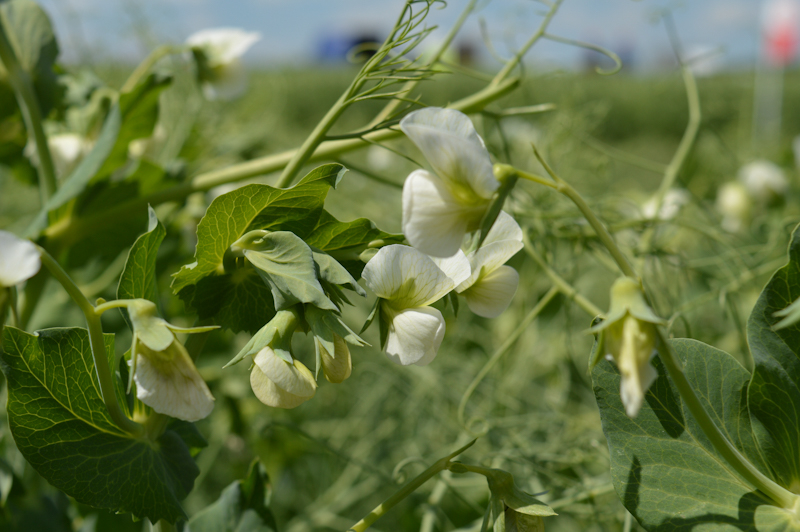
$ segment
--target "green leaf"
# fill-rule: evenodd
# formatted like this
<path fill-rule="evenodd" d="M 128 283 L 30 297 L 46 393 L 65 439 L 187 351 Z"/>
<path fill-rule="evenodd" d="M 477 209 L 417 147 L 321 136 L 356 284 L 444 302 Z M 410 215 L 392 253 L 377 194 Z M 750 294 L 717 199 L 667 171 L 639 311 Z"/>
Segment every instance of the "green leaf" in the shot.
<path fill-rule="evenodd" d="M 609 446 L 612 479 L 617 492 L 626 507 L 647 530 L 689 531 L 694 530 L 753 530 L 756 508 L 769 503 L 732 469 L 710 443 L 688 410 L 659 360 L 654 358 L 660 375 L 645 396 L 645 403 L 635 420 L 628 418 L 620 399 L 620 379 L 617 369 L 610 361 L 602 360 L 592 371 L 594 389 Z M 682 361 L 686 375 L 704 407 L 734 446 L 760 470 L 769 476 L 768 468 L 759 451 L 747 407 L 747 388 L 751 375 L 729 354 L 695 340 L 679 339 L 670 341 L 674 354 Z"/>
<path fill-rule="evenodd" d="M 366 291 L 359 285 L 354 277 L 341 264 L 328 254 L 313 252 L 313 261 L 317 265 L 319 281 L 332 285 L 351 289 L 361 296 L 366 298 Z"/>
<path fill-rule="evenodd" d="M 255 229 L 288 230 L 303 238 L 315 228 L 322 212 L 325 198 L 330 187 L 335 187 L 345 170 L 343 166 L 336 164 L 327 164 L 314 169 L 292 188 L 278 189 L 265 185 L 254 184 L 245 186 L 215 198 L 197 227 L 197 244 L 194 263 L 185 266 L 173 276 L 172 289 L 176 293 L 210 275 L 224 273 L 223 258 L 229 247 L 247 231 Z"/>
<path fill-rule="evenodd" d="M 140 518 L 147 518 L 154 522 L 161 519 L 173 522 L 186 517 L 179 501 L 189 493 L 199 472 L 184 441 L 173 430 L 168 430 L 154 443 L 132 438 L 114 425 L 104 406 L 96 376 L 87 331 L 79 328 L 64 328 L 44 330 L 32 335 L 8 326 L 4 332 L 3 368 L 8 382 L 8 413 L 9 425 L 19 450 L 36 471 L 54 486 L 83 503 L 114 511 L 127 511 Z M 105 345 L 108 357 L 113 357 L 113 335 L 105 335 Z"/>
<path fill-rule="evenodd" d="M 205 277 L 195 285 L 188 286 L 179 292 L 179 297 L 191 308 L 196 311 L 200 320 L 214 319 L 215 323 L 236 332 L 245 331 L 255 333 L 275 315 L 275 311 L 270 289 L 261 279 L 251 267 L 242 267 L 230 273 Z"/>
<path fill-rule="evenodd" d="M 761 442 L 765 454 L 781 485 L 790 489 L 800 487 L 800 324 L 795 323 L 779 330 L 773 330 L 780 319 L 775 313 L 787 307 L 800 296 L 800 235 L 795 228 L 789 250 L 789 263 L 777 271 L 762 292 L 752 312 L 747 325 L 748 339 L 755 365 L 753 377 L 749 392 L 751 413 L 764 427 L 770 438 Z"/>
<path fill-rule="evenodd" d="M 401 234 L 395 234 L 387 233 L 377 228 L 374 223 L 367 219 L 361 218 L 348 222 L 341 222 L 324 210 L 319 219 L 316 226 L 313 230 L 304 240 L 312 247 L 326 252 L 342 264 L 354 277 L 359 278 L 364 267 L 364 262 L 360 260 L 359 256 L 372 242 L 383 241 L 383 245 L 403 242 L 405 237 Z"/>
<path fill-rule="evenodd" d="M 22 68 L 31 76 L 42 113 L 46 116 L 60 98 L 62 91 L 53 69 L 59 50 L 49 17 L 36 2 L 28 0 L 14 0 L 0 3 L 0 21 L 4 26 L 16 56 Z M 0 61 L 0 81 L 8 75 Z"/>
<path fill-rule="evenodd" d="M 14 0 L 0 4 L 0 17 L 7 31 L 16 56 L 22 68 L 31 74 L 51 70 L 59 51 L 52 26 L 46 13 L 36 2 L 29 0 Z M 6 71 L 0 62 L 0 77 L 5 77 Z"/>
<path fill-rule="evenodd" d="M 274 532 L 278 530 L 268 505 L 271 492 L 268 476 L 264 466 L 256 459 L 251 466 L 246 479 L 236 481 L 224 489 L 219 499 L 209 506 L 195 515 L 189 522 L 189 528 L 194 532 Z"/>
<path fill-rule="evenodd" d="M 156 302 L 156 278 L 155 274 L 157 253 L 160 245 L 166 235 L 166 230 L 157 217 L 152 207 L 148 207 L 148 230 L 137 239 L 130 250 L 118 284 L 117 299 L 132 299 L 141 298 Z"/>
<path fill-rule="evenodd" d="M 260 239 L 257 249 L 244 250 L 244 255 L 271 289 L 275 310 L 283 310 L 299 303 L 308 303 L 324 309 L 338 310 L 326 295 L 317 277 L 315 263 L 311 249 L 294 233 L 286 231 L 278 231 L 267 234 Z"/>

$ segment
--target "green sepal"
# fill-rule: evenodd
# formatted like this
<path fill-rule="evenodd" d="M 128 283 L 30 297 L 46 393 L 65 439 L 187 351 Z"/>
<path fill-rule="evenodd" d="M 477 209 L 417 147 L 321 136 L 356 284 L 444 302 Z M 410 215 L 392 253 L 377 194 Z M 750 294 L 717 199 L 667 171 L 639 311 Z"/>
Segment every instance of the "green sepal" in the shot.
<path fill-rule="evenodd" d="M 376 298 L 375 302 L 370 311 L 359 333 L 362 334 L 371 326 L 374 321 L 379 315 L 379 305 L 381 300 L 380 298 Z"/>
<path fill-rule="evenodd" d="M 276 347 L 282 337 L 285 339 L 286 335 L 290 338 L 297 325 L 298 317 L 295 309 L 278 311 L 273 318 L 253 335 L 253 336 L 234 358 L 229 361 L 223 368 L 223 369 L 236 364 L 247 356 L 255 356 L 259 351 L 265 347 L 270 346 Z"/>
<path fill-rule="evenodd" d="M 486 476 L 490 491 L 493 495 L 502 500 L 505 505 L 513 509 L 517 512 L 534 516 L 550 516 L 557 515 L 555 511 L 547 505 L 517 487 L 511 474 L 505 471 L 493 469 L 491 474 Z"/>
<path fill-rule="evenodd" d="M 602 360 L 604 359 L 605 353 L 605 335 L 606 333 L 605 328 L 597 329 L 596 328 L 603 320 L 599 317 L 595 317 L 592 321 L 589 331 L 597 331 L 592 333 L 594 337 L 594 340 L 589 360 L 589 372 Z"/>
<path fill-rule="evenodd" d="M 512 174 L 502 181 L 501 185 L 494 194 L 489 207 L 485 213 L 480 223 L 479 230 L 479 235 L 477 239 L 477 249 L 480 248 L 500 213 L 507 197 L 513 190 L 518 179 L 517 174 Z"/>

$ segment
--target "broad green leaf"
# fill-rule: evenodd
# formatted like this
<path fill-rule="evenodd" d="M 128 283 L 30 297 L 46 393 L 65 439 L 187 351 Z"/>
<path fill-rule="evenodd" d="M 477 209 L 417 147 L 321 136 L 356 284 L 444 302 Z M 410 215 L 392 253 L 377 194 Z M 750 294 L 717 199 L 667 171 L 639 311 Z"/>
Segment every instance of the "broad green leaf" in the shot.
<path fill-rule="evenodd" d="M 654 358 L 660 375 L 645 396 L 645 403 L 635 420 L 628 418 L 620 399 L 620 379 L 617 369 L 610 361 L 602 360 L 592 371 L 594 389 L 609 446 L 612 479 L 617 493 L 626 507 L 647 530 L 693 531 L 704 530 L 754 530 L 755 509 L 769 503 L 731 468 L 712 446 L 686 407 L 659 360 Z M 688 339 L 670 340 L 670 346 L 683 363 L 686 375 L 706 410 L 732 443 L 761 471 L 769 475 L 768 468 L 758 449 L 747 408 L 747 388 L 751 375 L 731 355 L 700 342 Z"/>
<path fill-rule="evenodd" d="M 315 263 L 311 249 L 294 233 L 286 231 L 276 231 L 266 235 L 261 239 L 257 249 L 245 250 L 244 255 L 262 278 L 270 287 L 275 310 L 282 310 L 299 303 L 308 303 L 324 309 L 338 310 L 336 306 L 327 297 L 317 277 Z"/>
<path fill-rule="evenodd" d="M 79 328 L 65 328 L 44 330 L 32 335 L 8 326 L 4 332 L 3 368 L 8 382 L 8 416 L 10 428 L 20 451 L 34 469 L 53 485 L 79 501 L 98 508 L 130 512 L 139 518 L 162 519 L 172 522 L 186 517 L 179 501 L 189 493 L 199 472 L 184 441 L 174 431 L 168 430 L 153 444 L 130 437 L 114 425 L 104 406 L 96 376 L 87 331 Z M 113 358 L 113 335 L 105 335 L 105 345 L 109 358 Z"/>
<path fill-rule="evenodd" d="M 189 521 L 188 525 L 190 532 L 274 532 L 278 530 L 269 507 L 269 501 L 271 493 L 268 476 L 264 467 L 257 459 L 251 466 L 246 479 L 236 481 L 224 489 L 218 500 L 198 513 Z"/>
<path fill-rule="evenodd" d="M 749 392 L 751 414 L 762 423 L 771 440 L 761 442 L 763 450 L 781 485 L 796 490 L 800 485 L 800 324 L 796 323 L 775 331 L 775 325 L 782 319 L 774 314 L 786 308 L 800 296 L 800 235 L 795 228 L 789 250 L 789 263 L 775 273 L 761 294 L 749 318 L 747 329 L 750 348 L 755 364 L 753 377 Z"/>
<path fill-rule="evenodd" d="M 5 27 L 18 61 L 23 69 L 32 74 L 51 69 L 59 50 L 51 24 L 47 15 L 36 2 L 29 0 L 13 0 L 0 5 L 0 19 Z M 5 77 L 6 72 L 0 61 L 0 77 Z"/>
<path fill-rule="evenodd" d="M 236 332 L 243 331 L 255 333 L 275 315 L 275 311 L 270 289 L 261 279 L 252 267 L 238 269 L 230 273 L 205 277 L 196 284 L 188 286 L 179 292 L 179 297 L 190 307 L 196 311 L 200 320 L 213 319 L 216 324 Z"/>
<path fill-rule="evenodd" d="M 361 253 L 371 242 L 383 241 L 384 245 L 403 242 L 405 237 L 401 234 L 395 234 L 387 233 L 379 229 L 369 219 L 361 218 L 348 222 L 341 222 L 326 211 L 320 216 L 315 228 L 304 240 L 312 247 L 326 252 L 338 261 L 356 278 L 360 277 L 361 273 L 365 264 L 359 257 Z"/>
<path fill-rule="evenodd" d="M 229 247 L 247 231 L 255 229 L 286 230 L 293 232 L 302 238 L 313 230 L 322 212 L 325 198 L 330 187 L 335 187 L 345 170 L 343 166 L 336 164 L 327 164 L 314 169 L 292 188 L 278 189 L 265 185 L 254 184 L 245 186 L 214 199 L 197 228 L 197 244 L 194 263 L 184 266 L 174 276 L 172 287 L 175 294 L 186 287 L 197 283 L 206 276 L 224 273 L 223 258 Z"/>
<path fill-rule="evenodd" d="M 131 248 L 121 275 L 117 290 L 117 299 L 132 299 L 141 298 L 156 302 L 156 280 L 155 273 L 157 253 L 160 245 L 166 234 L 166 230 L 157 217 L 152 207 L 148 207 L 148 230 L 138 238 Z"/>
<path fill-rule="evenodd" d="M 46 115 L 54 105 L 61 92 L 53 68 L 59 50 L 49 17 L 36 2 L 29 0 L 14 0 L 0 3 L 0 21 L 4 26 L 16 56 L 21 66 L 32 78 L 42 112 Z M 0 81 L 8 75 L 0 61 Z"/>

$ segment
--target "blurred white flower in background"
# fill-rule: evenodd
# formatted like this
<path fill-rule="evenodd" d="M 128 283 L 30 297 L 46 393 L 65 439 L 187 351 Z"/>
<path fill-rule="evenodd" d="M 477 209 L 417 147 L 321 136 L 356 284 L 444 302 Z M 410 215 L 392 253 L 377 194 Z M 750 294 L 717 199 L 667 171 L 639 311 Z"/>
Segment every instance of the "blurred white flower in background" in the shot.
<path fill-rule="evenodd" d="M 744 186 L 749 194 L 757 201 L 767 203 L 774 201 L 785 195 L 789 189 L 789 183 L 782 169 L 773 163 L 765 160 L 756 160 L 742 167 L 738 173 L 738 179 Z"/>
<path fill-rule="evenodd" d="M 428 255 L 436 257 L 450 257 L 458 252 L 465 234 L 477 230 L 495 192 L 501 183 L 494 176 L 489 154 L 468 117 L 459 111 L 439 108 L 426 108 L 410 113 L 400 123 L 401 129 L 423 154 L 433 169 L 433 173 L 426 170 L 418 170 L 408 175 L 403 188 L 403 232 L 411 245 Z"/>
<path fill-rule="evenodd" d="M 15 286 L 32 277 L 38 272 L 41 266 L 41 261 L 39 252 L 34 244 L 28 240 L 18 238 L 11 232 L 0 230 L 0 289 Z"/>
<path fill-rule="evenodd" d="M 471 269 L 471 276 L 456 286 L 456 292 L 464 296 L 471 311 L 479 316 L 490 318 L 498 317 L 509 305 L 518 287 L 519 275 L 513 267 L 503 265 L 523 247 L 522 240 L 522 231 L 514 219 L 505 212 L 501 212 L 488 234 L 481 248 L 467 256 Z"/>
<path fill-rule="evenodd" d="M 62 133 L 49 136 L 47 142 L 57 178 L 63 178 L 67 177 L 89 151 L 93 148 L 94 142 L 80 135 L 72 133 Z M 38 167 L 40 159 L 34 142 L 29 141 L 25 148 L 24 153 L 30 160 L 32 164 Z"/>
<path fill-rule="evenodd" d="M 664 196 L 658 215 L 658 219 L 663 220 L 670 220 L 675 218 L 683 207 L 691 201 L 691 194 L 686 189 L 670 189 Z M 654 196 L 646 202 L 642 207 L 642 214 L 645 219 L 656 219 L 656 200 Z"/>
<path fill-rule="evenodd" d="M 191 48 L 194 53 L 198 66 L 198 77 L 202 84 L 204 94 L 208 100 L 229 100 L 240 96 L 246 90 L 247 78 L 244 67 L 240 59 L 248 49 L 261 39 L 261 35 L 256 32 L 250 32 L 237 28 L 217 28 L 202 30 L 191 35 L 186 42 Z"/>
<path fill-rule="evenodd" d="M 383 349 L 389 359 L 401 365 L 427 365 L 434 359 L 445 334 L 445 322 L 439 310 L 428 306 L 444 296 L 469 277 L 470 273 L 469 261 L 460 250 L 453 257 L 436 262 L 416 249 L 402 245 L 390 245 L 380 249 L 376 255 L 367 263 L 362 274 L 367 286 L 379 297 L 379 318 L 387 333 Z"/>
<path fill-rule="evenodd" d="M 750 194 L 744 185 L 738 181 L 729 181 L 720 187 L 717 194 L 716 205 L 717 210 L 722 216 L 721 226 L 725 230 L 731 232 L 738 232 L 744 229 L 750 220 L 753 203 Z"/>

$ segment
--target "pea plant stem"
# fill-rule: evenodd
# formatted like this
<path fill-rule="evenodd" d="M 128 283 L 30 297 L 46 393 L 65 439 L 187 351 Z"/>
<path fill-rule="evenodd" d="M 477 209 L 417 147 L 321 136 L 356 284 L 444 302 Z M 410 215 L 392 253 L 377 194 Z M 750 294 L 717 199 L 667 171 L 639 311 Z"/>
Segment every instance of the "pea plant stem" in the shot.
<path fill-rule="evenodd" d="M 37 246 L 41 255 L 41 262 L 55 279 L 60 283 L 84 314 L 88 327 L 90 343 L 95 369 L 104 403 L 111 418 L 118 427 L 134 436 L 139 436 L 143 434 L 143 427 L 126 416 L 120 407 L 115 390 L 113 379 L 106 353 L 101 320 L 101 316 L 80 290 L 76 284 L 52 256 L 43 249 Z"/>
<path fill-rule="evenodd" d="M 5 18 L 0 15 L 0 59 L 5 67 L 9 81 L 14 91 L 28 134 L 33 137 L 39 162 L 38 167 L 39 186 L 42 205 L 46 205 L 47 200 L 57 191 L 57 184 L 54 165 L 43 127 L 41 110 L 30 77 L 19 62 L 12 45 L 7 31 Z"/>
<path fill-rule="evenodd" d="M 134 70 L 121 87 L 120 92 L 123 93 L 131 91 L 139 82 L 152 68 L 160 59 L 179 50 L 170 45 L 161 45 L 153 50 Z"/>
<path fill-rule="evenodd" d="M 442 471 L 447 470 L 451 460 L 465 451 L 474 444 L 476 440 L 472 441 L 450 454 L 440 459 L 402 487 L 398 491 L 383 502 L 374 509 L 366 516 L 350 528 L 349 532 L 364 532 L 368 528 L 388 511 L 415 491 L 431 478 Z"/>

